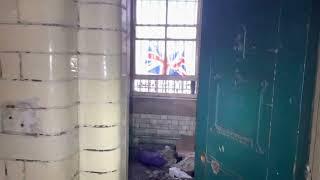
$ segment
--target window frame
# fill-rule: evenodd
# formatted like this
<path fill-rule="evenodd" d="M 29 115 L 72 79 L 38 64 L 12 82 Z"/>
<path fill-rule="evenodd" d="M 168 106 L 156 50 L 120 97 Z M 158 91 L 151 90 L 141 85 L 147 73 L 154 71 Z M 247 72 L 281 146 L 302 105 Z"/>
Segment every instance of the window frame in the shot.
<path fill-rule="evenodd" d="M 200 38 L 201 34 L 201 24 L 202 0 L 198 0 L 197 15 L 197 24 L 168 24 L 168 1 L 170 0 L 166 0 L 166 19 L 165 24 L 137 24 L 137 0 L 133 0 L 132 11 L 132 26 L 131 28 L 132 32 L 131 37 L 131 44 L 132 48 L 131 55 L 132 64 L 131 69 L 131 79 L 132 77 L 131 94 L 133 96 L 151 97 L 155 97 L 184 98 L 188 98 L 195 99 L 198 93 L 197 88 L 198 90 L 199 63 Z M 160 40 L 165 42 L 165 50 L 164 56 L 167 57 L 167 41 L 186 41 L 195 42 L 196 46 L 195 53 L 195 75 L 181 76 L 159 75 L 142 75 L 136 74 L 136 49 L 135 45 L 137 40 L 148 40 L 155 41 Z M 171 93 L 140 92 L 135 91 L 135 80 L 163 80 L 186 81 L 191 81 L 195 86 L 194 92 L 191 92 L 191 94 Z M 196 27 L 196 38 L 192 39 L 178 39 L 168 38 L 168 27 Z M 149 27 L 165 27 L 165 38 L 136 38 L 136 26 Z"/>

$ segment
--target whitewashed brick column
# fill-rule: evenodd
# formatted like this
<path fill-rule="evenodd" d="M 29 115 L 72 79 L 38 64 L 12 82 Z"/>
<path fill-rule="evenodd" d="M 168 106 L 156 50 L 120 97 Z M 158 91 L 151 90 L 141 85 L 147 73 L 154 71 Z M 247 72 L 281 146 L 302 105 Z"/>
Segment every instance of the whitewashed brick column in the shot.
<path fill-rule="evenodd" d="M 77 116 L 78 86 L 73 73 L 76 67 L 77 33 L 77 5 L 71 0 L 0 0 L 0 180 L 70 180 L 77 179 L 79 162 L 78 157 L 78 147 L 79 141 L 77 123 Z"/>
<path fill-rule="evenodd" d="M 122 87 L 121 65 L 122 59 L 122 33 L 123 33 L 121 13 L 124 8 L 120 0 L 78 0 L 79 23 L 78 40 L 79 64 L 79 97 L 80 101 L 79 110 L 80 136 L 80 180 L 118 180 L 123 179 L 122 174 L 121 162 L 124 161 L 125 154 L 122 153 L 121 141 L 126 140 L 122 135 L 122 109 L 128 107 L 123 107 L 121 87 Z"/>

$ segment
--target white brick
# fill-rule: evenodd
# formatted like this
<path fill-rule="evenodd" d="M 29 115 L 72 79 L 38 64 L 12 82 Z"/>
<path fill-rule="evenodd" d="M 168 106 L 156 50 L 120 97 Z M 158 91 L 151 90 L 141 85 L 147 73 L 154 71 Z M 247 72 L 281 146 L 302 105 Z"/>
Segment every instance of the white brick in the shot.
<path fill-rule="evenodd" d="M 168 116 L 166 115 L 161 115 L 161 119 L 165 119 L 164 120 L 168 119 Z"/>
<path fill-rule="evenodd" d="M 19 12 L 20 18 L 21 20 L 26 22 L 41 23 L 58 24 L 71 25 L 75 25 L 76 23 L 76 5 L 73 1 L 65 0 L 53 0 L 55 1 L 49 0 L 19 0 Z"/>
<path fill-rule="evenodd" d="M 121 7 L 112 5 L 104 4 L 80 4 L 79 7 L 80 21 L 80 25 L 81 27 L 94 28 L 101 28 L 120 29 L 121 27 Z"/>
<path fill-rule="evenodd" d="M 140 118 L 140 114 L 131 114 L 133 118 Z"/>
<path fill-rule="evenodd" d="M 79 80 L 79 90 L 80 102 L 91 103 L 98 103 L 96 102 L 103 103 L 108 103 L 112 102 L 113 103 L 117 102 L 116 103 L 120 101 L 120 83 L 122 83 L 118 80 L 109 80 L 105 81 L 97 80 Z"/>
<path fill-rule="evenodd" d="M 5 79 L 19 79 L 20 77 L 20 62 L 19 55 L 16 53 L 0 53 L 0 62 L 2 73 L 2 78 Z M 1 10 L 0 13 L 1 15 Z"/>
<path fill-rule="evenodd" d="M 0 13 L 0 23 L 10 23 L 17 22 L 18 19 L 17 4 L 15 0 L 1 0 Z"/>
<path fill-rule="evenodd" d="M 174 129 L 178 131 L 180 128 L 180 126 L 176 125 L 171 125 L 170 124 L 169 129 L 173 129 L 172 130 Z"/>
<path fill-rule="evenodd" d="M 0 151 L 0 158 L 5 159 L 23 159 L 30 160 L 51 161 L 55 161 L 63 159 L 73 154 L 78 150 L 79 143 L 78 142 L 78 132 L 73 132 L 57 136 L 40 136 L 36 137 L 32 136 L 12 135 L 6 134 L 0 134 L 0 142 L 1 146 Z"/>
<path fill-rule="evenodd" d="M 121 155 L 121 153 L 119 149 L 111 151 L 96 152 L 98 151 L 81 151 L 80 154 L 80 171 L 84 171 L 103 172 L 109 172 L 113 171 L 118 170 L 120 169 Z"/>
<path fill-rule="evenodd" d="M 138 123 L 139 123 L 143 124 L 141 123 L 147 124 L 151 124 L 149 123 L 153 120 L 149 119 L 138 119 Z"/>
<path fill-rule="evenodd" d="M 171 133 L 171 131 L 169 130 L 158 129 L 157 132 L 158 135 L 168 135 L 168 137 Z"/>
<path fill-rule="evenodd" d="M 77 154 L 73 156 L 64 160 L 55 162 L 35 162 L 29 161 L 25 162 L 26 179 L 24 180 L 71 180 L 77 173 L 79 169 L 79 154 Z"/>
<path fill-rule="evenodd" d="M 168 115 L 168 119 L 177 120 L 180 118 L 177 116 L 172 115 Z"/>
<path fill-rule="evenodd" d="M 75 106 L 63 109 L 27 109 L 13 108 L 7 108 L 1 109 L 3 116 L 2 115 L 3 127 L 4 131 L 9 132 L 20 133 L 43 134 L 47 134 L 54 135 L 59 133 L 73 130 L 77 123 L 77 110 Z"/>
<path fill-rule="evenodd" d="M 151 122 L 149 123 L 156 125 L 159 123 L 159 120 L 153 119 L 149 121 Z"/>
<path fill-rule="evenodd" d="M 94 103 L 96 104 L 91 103 L 85 104 L 87 103 L 81 103 L 79 106 L 79 121 L 80 125 L 105 125 L 110 126 L 115 125 L 119 125 L 121 120 L 121 105 L 118 103 Z"/>
<path fill-rule="evenodd" d="M 122 0 L 79 0 L 79 2 L 89 2 L 102 3 L 100 2 L 107 3 L 111 3 L 116 5 L 120 5 Z"/>
<path fill-rule="evenodd" d="M 161 119 L 161 115 L 147 114 L 141 114 L 141 118 L 146 119 Z"/>
<path fill-rule="evenodd" d="M 178 119 L 180 120 L 187 121 L 191 121 L 192 118 L 187 116 L 179 116 Z"/>
<path fill-rule="evenodd" d="M 183 130 L 179 130 L 179 134 L 182 135 L 187 135 L 187 131 Z"/>
<path fill-rule="evenodd" d="M 61 109 L 47 109 L 36 111 L 38 119 L 39 119 L 38 125 L 40 133 L 47 134 L 56 134 L 62 132 L 73 131 L 74 127 L 78 125 L 77 112 L 77 106 L 72 106 L 67 108 Z"/>
<path fill-rule="evenodd" d="M 79 173 L 75 175 L 72 179 L 73 180 L 80 180 L 80 178 Z"/>
<path fill-rule="evenodd" d="M 95 55 L 79 55 L 78 68 L 79 70 L 78 75 L 80 79 L 88 79 L 111 80 L 120 79 L 121 75 L 120 67 L 121 63 L 121 56 L 115 56 Z"/>
<path fill-rule="evenodd" d="M 0 104 L 5 105 L 9 104 L 10 105 L 15 105 L 22 102 L 28 103 L 30 107 L 38 108 L 41 107 L 62 107 L 74 105 L 77 99 L 77 87 L 74 81 L 64 82 L 38 82 L 22 81 L 18 81 L 0 80 Z M 23 90 L 23 93 L 20 91 Z"/>
<path fill-rule="evenodd" d="M 77 45 L 76 30 L 72 28 L 57 27 L 51 26 L 29 25 L 0 25 L 0 42 L 6 42 L 4 43 L 0 43 L 0 51 L 18 51 L 41 52 L 75 52 Z"/>
<path fill-rule="evenodd" d="M 186 126 L 181 126 L 181 130 L 189 130 L 189 127 L 185 125 Z"/>
<path fill-rule="evenodd" d="M 172 120 L 171 124 L 174 125 L 178 125 L 179 123 L 179 121 L 177 120 Z"/>
<path fill-rule="evenodd" d="M 77 62 L 74 62 L 75 56 L 70 54 L 71 55 L 62 55 L 58 54 L 52 55 L 46 54 L 28 53 L 24 53 L 21 55 L 22 71 L 22 75 L 24 79 L 48 80 L 70 80 L 74 79 L 76 74 L 73 71 L 76 69 L 72 69 L 72 64 Z"/>
<path fill-rule="evenodd" d="M 169 129 L 169 125 L 158 125 L 157 129 L 161 129 L 168 130 Z"/>
<path fill-rule="evenodd" d="M 80 179 L 83 180 L 121 180 L 120 177 L 119 171 L 115 171 L 117 172 L 112 172 L 100 174 L 96 173 L 80 172 Z"/>
<path fill-rule="evenodd" d="M 92 30 L 79 30 L 78 37 L 78 48 L 79 52 L 86 53 L 92 53 L 108 55 L 119 55 L 121 52 L 121 32 L 117 31 L 112 31 Z"/>
<path fill-rule="evenodd" d="M 160 120 L 159 123 L 160 124 L 168 125 L 171 124 L 172 121 L 170 120 Z"/>
<path fill-rule="evenodd" d="M 153 135 L 157 133 L 157 129 L 153 129 L 141 128 L 142 129 L 138 128 L 140 129 L 134 129 L 134 134 L 137 135 Z"/>
<path fill-rule="evenodd" d="M 140 117 L 143 118 L 149 118 L 149 115 L 147 114 L 141 114 Z"/>
<path fill-rule="evenodd" d="M 0 160 L 0 180 L 5 180 L 5 161 L 4 160 Z"/>
<path fill-rule="evenodd" d="M 141 128 L 149 128 L 151 126 L 149 124 L 143 123 L 138 126 Z"/>
<path fill-rule="evenodd" d="M 119 147 L 121 140 L 120 131 L 120 127 L 118 126 L 113 126 L 115 127 L 102 128 L 84 127 L 80 127 L 80 148 L 83 149 L 106 150 L 108 150 L 113 149 Z"/>
<path fill-rule="evenodd" d="M 6 161 L 7 173 L 7 180 L 23 180 L 25 175 L 25 169 L 24 162 L 20 161 Z"/>

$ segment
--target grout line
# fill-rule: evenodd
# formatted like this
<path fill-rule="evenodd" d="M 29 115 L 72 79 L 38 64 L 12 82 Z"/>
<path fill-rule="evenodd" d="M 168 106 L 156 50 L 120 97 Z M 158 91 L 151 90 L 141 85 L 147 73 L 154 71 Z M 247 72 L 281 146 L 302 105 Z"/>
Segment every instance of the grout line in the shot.
<path fill-rule="evenodd" d="M 109 128 L 116 127 L 120 127 L 120 124 L 116 124 L 114 125 L 81 125 L 80 128 L 82 127 L 85 128 Z"/>
<path fill-rule="evenodd" d="M 0 59 L 0 79 L 4 78 L 3 77 L 3 70 L 1 58 Z"/>
<path fill-rule="evenodd" d="M 19 8 L 19 4 L 20 4 L 19 0 L 16 0 L 16 4 L 17 16 L 17 23 L 20 23 L 21 22 L 21 18 Z"/>
<path fill-rule="evenodd" d="M 76 78 L 64 79 L 51 80 L 47 80 L 33 79 L 25 79 L 22 77 L 22 73 L 21 70 L 20 71 L 20 75 L 19 79 L 14 79 L 4 78 L 0 78 L 0 81 L 12 81 L 29 82 L 36 82 L 53 83 L 65 83 L 72 82 L 80 79 Z M 20 70 L 22 67 L 22 63 L 20 62 Z M 107 78 L 106 82 L 108 80 Z M 115 80 L 117 80 L 116 78 Z"/>
<path fill-rule="evenodd" d="M 107 149 L 83 149 L 83 151 L 98 152 L 106 152 L 115 151 L 121 148 L 119 147 L 115 147 L 117 148 Z"/>
<path fill-rule="evenodd" d="M 5 170 L 5 176 L 9 176 L 8 175 L 7 163 L 4 159 L 4 164 L 5 168 L 4 166 Z"/>
<path fill-rule="evenodd" d="M 73 153 L 74 154 L 69 155 L 66 157 L 62 159 L 58 160 L 49 160 L 51 161 L 45 160 L 36 160 L 20 159 L 5 159 L 5 161 L 22 161 L 26 163 L 31 162 L 46 163 L 55 163 L 65 161 L 76 159 L 75 156 L 79 156 L 79 153 L 81 152 L 77 151 Z"/>
<path fill-rule="evenodd" d="M 8 104 L 4 106 L 6 107 L 1 107 L 0 109 L 2 108 L 15 109 L 19 109 L 24 110 L 25 108 L 25 110 L 29 109 L 36 110 L 55 110 L 60 109 L 58 110 L 71 108 L 73 107 L 77 107 L 79 103 L 77 102 L 71 105 L 64 106 L 48 107 L 28 107 L 30 108 L 15 106 L 17 105 L 12 105 Z"/>
<path fill-rule="evenodd" d="M 26 163 L 27 162 L 23 161 L 23 180 L 26 180 Z"/>
<path fill-rule="evenodd" d="M 0 25 L 7 25 L 24 26 L 42 26 L 53 27 L 66 28 L 78 30 L 98 30 L 108 32 L 108 31 L 121 32 L 127 32 L 127 30 L 126 29 L 118 28 L 108 28 L 90 27 L 81 27 L 78 25 L 65 25 L 61 24 L 47 23 L 38 23 L 30 22 L 22 21 L 24 22 L 12 23 L 0 23 Z"/>
<path fill-rule="evenodd" d="M 79 55 L 85 55 L 100 56 L 115 57 L 119 56 L 128 55 L 125 53 L 109 54 L 100 53 L 96 53 L 80 52 L 75 51 L 73 52 L 49 52 L 33 51 L 34 52 L 28 51 L 0 51 L 0 53 L 13 53 L 30 54 L 36 54 L 53 55 L 70 55 L 74 56 Z"/>
<path fill-rule="evenodd" d="M 114 3 L 99 1 L 99 0 L 91 2 L 88 2 L 80 0 L 74 0 L 75 3 L 86 5 L 106 5 L 115 6 L 121 8 L 125 10 L 127 10 L 127 7 L 123 5 L 122 5 L 121 1 L 120 3 Z"/>
<path fill-rule="evenodd" d="M 22 70 L 23 72 L 22 68 L 23 70 L 22 59 L 22 54 L 20 53 L 18 53 L 19 59 L 19 80 L 23 80 L 23 75 Z"/>
<path fill-rule="evenodd" d="M 102 172 L 90 171 L 80 171 L 80 174 L 82 172 L 96 174 L 105 174 L 117 172 L 119 170 L 115 170 L 111 171 Z"/>
<path fill-rule="evenodd" d="M 58 133 L 52 134 L 36 133 L 21 133 L 8 131 L 4 131 L 0 133 L 1 134 L 8 135 L 12 135 L 23 136 L 39 138 L 42 137 L 56 137 L 66 135 L 75 134 L 73 133 L 78 133 L 78 130 L 76 130 L 80 127 L 76 126 L 74 127 L 72 127 L 74 128 L 67 131 L 65 131 Z"/>

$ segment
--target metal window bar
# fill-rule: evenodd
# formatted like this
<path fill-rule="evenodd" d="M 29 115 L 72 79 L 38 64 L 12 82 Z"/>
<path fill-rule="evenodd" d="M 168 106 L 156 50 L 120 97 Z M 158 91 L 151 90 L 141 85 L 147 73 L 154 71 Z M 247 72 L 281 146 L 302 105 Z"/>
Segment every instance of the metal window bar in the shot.
<path fill-rule="evenodd" d="M 173 96 L 177 97 L 181 96 L 184 97 L 188 96 L 192 97 L 196 97 L 197 91 L 197 76 L 188 76 L 184 77 L 163 75 L 136 75 L 134 71 L 133 92 L 134 95 L 142 95 L 165 96 Z M 138 26 L 161 27 L 165 27 L 165 38 L 137 38 L 135 34 L 135 40 L 164 40 L 165 44 L 164 53 L 167 58 L 167 41 L 188 41 L 197 42 L 197 38 L 195 39 L 181 39 L 169 38 L 167 33 L 168 27 L 196 27 L 198 30 L 198 22 L 195 24 L 168 24 L 168 0 L 166 0 L 166 13 L 165 24 L 138 24 L 135 22 L 134 28 Z M 199 0 L 185 0 L 185 2 L 198 2 L 199 7 Z M 197 73 L 197 63 L 196 61 L 196 75 Z"/>
<path fill-rule="evenodd" d="M 196 90 L 195 92 L 196 86 L 197 86 L 196 81 L 184 80 L 159 80 L 139 79 L 134 79 L 134 91 L 138 93 L 137 94 L 141 95 L 152 94 L 154 95 L 159 94 L 163 94 L 163 93 L 171 95 L 178 95 L 176 94 L 185 95 L 196 95 Z"/>

